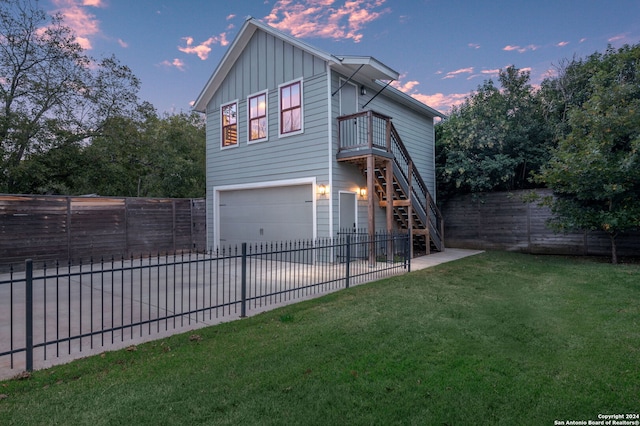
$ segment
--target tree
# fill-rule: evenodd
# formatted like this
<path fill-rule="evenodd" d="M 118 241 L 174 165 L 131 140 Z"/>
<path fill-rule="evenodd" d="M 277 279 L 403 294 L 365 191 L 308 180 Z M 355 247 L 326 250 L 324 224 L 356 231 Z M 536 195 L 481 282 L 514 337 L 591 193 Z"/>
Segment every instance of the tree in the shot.
<path fill-rule="evenodd" d="M 0 0 L 0 191 L 15 192 L 18 186 L 21 165 L 23 160 L 48 152 L 52 148 L 79 144 L 99 134 L 110 117 L 127 115 L 136 106 L 139 82 L 128 67 L 122 65 L 113 57 L 97 61 L 86 55 L 69 28 L 65 26 L 61 15 L 49 16 L 30 0 Z"/>
<path fill-rule="evenodd" d="M 551 133 L 543 118 L 541 106 L 529 82 L 530 74 L 512 66 L 499 72 L 499 79 L 502 89 L 498 89 L 491 80 L 485 81 L 461 106 L 454 108 L 448 119 L 436 125 L 438 191 L 441 199 L 453 193 L 473 193 L 526 188 L 534 185 L 530 181 L 531 173 L 536 171 L 547 161 L 549 146 L 552 141 Z"/>
<path fill-rule="evenodd" d="M 591 75 L 583 92 L 589 95 L 580 105 L 571 107 L 568 112 L 569 133 L 559 143 L 548 163 L 535 179 L 553 189 L 555 197 L 546 199 L 545 203 L 550 205 L 555 216 L 551 223 L 554 228 L 560 230 L 601 230 L 607 233 L 611 241 L 611 262 L 617 263 L 616 237 L 623 232 L 640 227 L 640 44 L 632 47 L 626 46 L 616 51 L 610 47 L 604 55 L 594 54 L 585 63 Z"/>
<path fill-rule="evenodd" d="M 78 172 L 75 192 L 117 196 L 171 197 L 192 198 L 205 197 L 205 127 L 203 119 L 196 113 L 187 114 L 183 113 L 159 118 L 154 108 L 146 102 L 140 107 L 137 117 L 113 117 L 107 122 L 101 135 L 93 139 L 91 145 L 84 148 L 82 163 L 95 165 Z"/>
<path fill-rule="evenodd" d="M 153 172 L 147 178 L 146 184 L 149 189 L 149 194 L 153 196 L 162 196 L 192 198 L 204 197 L 206 189 L 205 172 L 206 167 L 205 128 L 205 123 L 203 119 L 198 113 L 193 112 L 189 114 L 182 113 L 169 116 L 157 121 L 157 129 L 150 129 L 154 138 L 153 149 L 150 160 L 154 165 Z"/>

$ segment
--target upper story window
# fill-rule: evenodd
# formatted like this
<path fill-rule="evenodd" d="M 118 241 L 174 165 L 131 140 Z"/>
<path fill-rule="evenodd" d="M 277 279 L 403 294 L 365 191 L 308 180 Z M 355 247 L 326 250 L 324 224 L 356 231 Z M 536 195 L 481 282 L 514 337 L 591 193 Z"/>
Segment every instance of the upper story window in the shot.
<path fill-rule="evenodd" d="M 280 128 L 279 133 L 282 135 L 301 133 L 303 128 L 302 117 L 302 81 L 294 81 L 296 82 L 286 84 L 279 87 L 280 109 Z"/>
<path fill-rule="evenodd" d="M 248 108 L 248 134 L 249 142 L 256 142 L 266 140 L 268 136 L 267 121 L 267 92 L 263 92 L 249 97 L 247 102 Z"/>
<path fill-rule="evenodd" d="M 238 142 L 237 113 L 237 101 L 227 104 L 221 106 L 221 148 L 228 147 L 237 146 Z"/>

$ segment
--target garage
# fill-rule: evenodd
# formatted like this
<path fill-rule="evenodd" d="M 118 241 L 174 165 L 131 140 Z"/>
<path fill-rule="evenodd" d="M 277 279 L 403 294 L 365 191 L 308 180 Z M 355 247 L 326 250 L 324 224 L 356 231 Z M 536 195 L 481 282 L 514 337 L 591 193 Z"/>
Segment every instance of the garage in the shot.
<path fill-rule="evenodd" d="M 219 191 L 219 241 L 221 246 L 238 245 L 244 242 L 252 243 L 259 242 L 273 242 L 308 239 L 313 239 L 313 211 L 314 205 L 313 186 L 309 184 L 303 185 L 293 185 Z"/>

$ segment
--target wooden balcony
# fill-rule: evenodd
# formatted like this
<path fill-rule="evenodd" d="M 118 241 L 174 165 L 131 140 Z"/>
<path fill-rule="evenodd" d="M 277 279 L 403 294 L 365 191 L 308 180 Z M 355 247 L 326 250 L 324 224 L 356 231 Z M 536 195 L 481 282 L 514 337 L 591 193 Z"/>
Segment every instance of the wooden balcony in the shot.
<path fill-rule="evenodd" d="M 337 161 L 356 164 L 367 177 L 367 191 L 369 195 L 369 232 L 375 232 L 375 216 L 376 198 L 378 206 L 386 208 L 386 230 L 392 232 L 395 222 L 400 229 L 410 230 L 412 235 L 421 236 L 424 243 L 424 250 L 429 254 L 431 247 L 439 251 L 444 249 L 442 216 L 392 122 L 391 117 L 372 111 L 364 111 L 359 113 L 338 117 L 338 144 Z"/>

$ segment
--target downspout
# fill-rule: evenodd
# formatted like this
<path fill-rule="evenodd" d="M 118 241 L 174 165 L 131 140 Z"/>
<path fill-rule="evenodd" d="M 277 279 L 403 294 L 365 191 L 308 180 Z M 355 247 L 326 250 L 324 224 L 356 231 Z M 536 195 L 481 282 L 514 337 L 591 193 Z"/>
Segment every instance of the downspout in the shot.
<path fill-rule="evenodd" d="M 327 81 L 327 87 L 328 129 L 328 158 L 329 188 L 328 200 L 329 202 L 328 210 L 329 222 L 329 237 L 333 238 L 334 233 L 333 222 L 333 194 L 334 190 L 333 183 L 333 156 L 332 152 L 333 144 L 333 137 L 332 126 L 333 122 L 332 117 L 332 100 L 331 87 L 332 77 L 331 68 L 329 62 L 325 62 Z"/>

